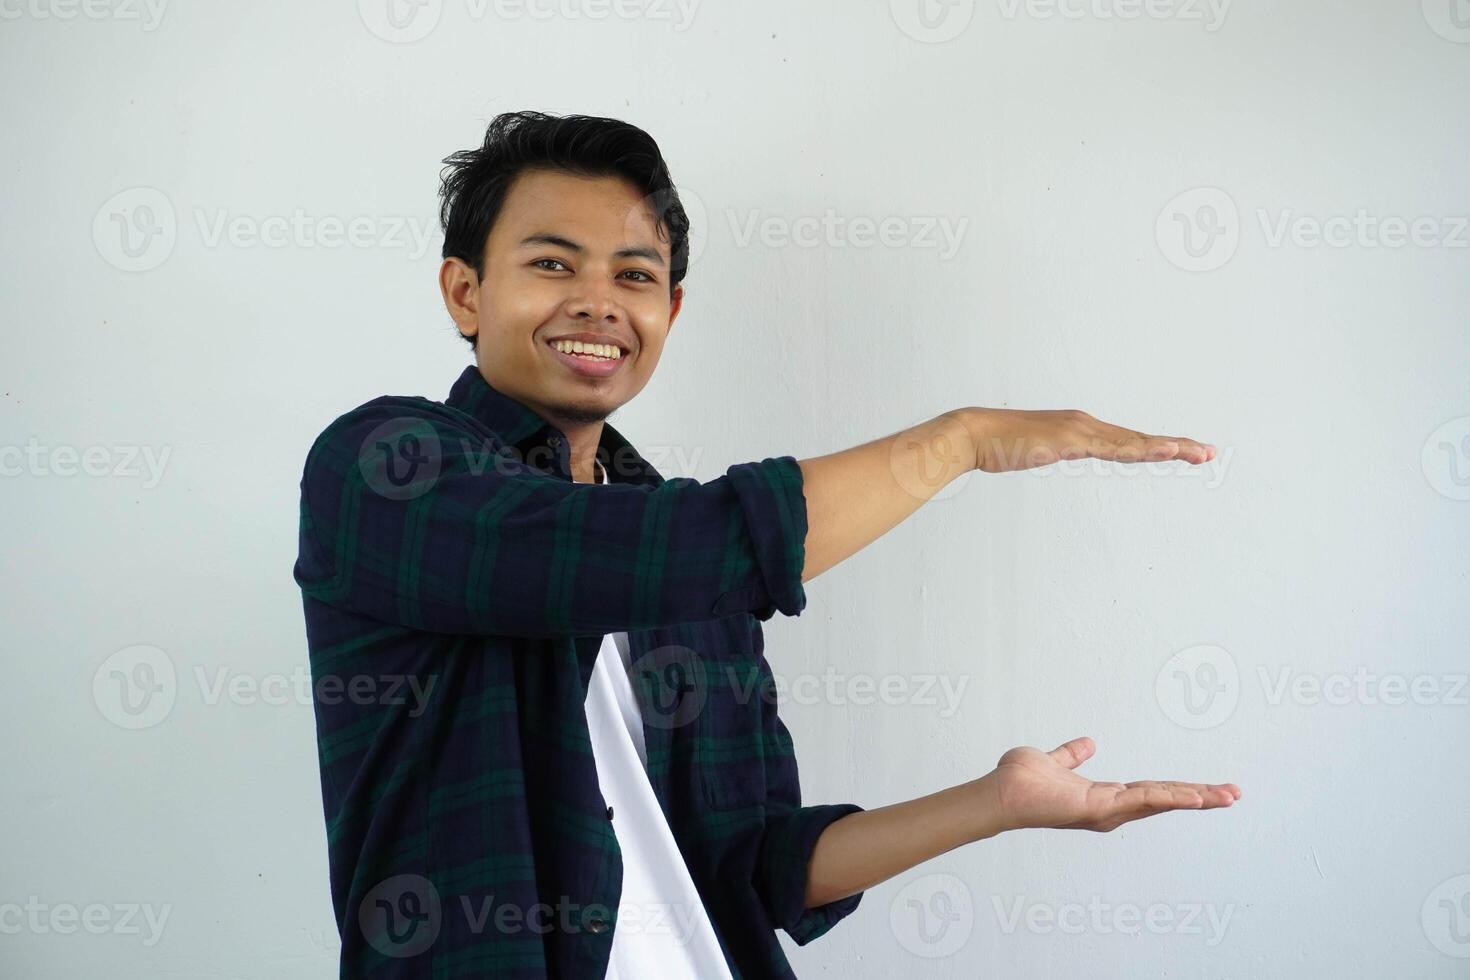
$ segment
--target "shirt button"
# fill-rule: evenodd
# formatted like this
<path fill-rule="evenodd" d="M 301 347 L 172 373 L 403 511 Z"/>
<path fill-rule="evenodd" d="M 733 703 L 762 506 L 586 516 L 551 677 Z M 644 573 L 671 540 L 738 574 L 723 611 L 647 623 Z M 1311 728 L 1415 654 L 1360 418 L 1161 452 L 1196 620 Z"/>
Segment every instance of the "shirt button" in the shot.
<path fill-rule="evenodd" d="M 613 820 L 614 810 L 613 806 L 609 805 L 606 810 L 606 815 L 609 820 Z"/>
<path fill-rule="evenodd" d="M 590 920 L 588 928 L 591 932 L 600 934 L 606 931 L 608 927 L 607 921 L 601 918 L 594 918 Z"/>

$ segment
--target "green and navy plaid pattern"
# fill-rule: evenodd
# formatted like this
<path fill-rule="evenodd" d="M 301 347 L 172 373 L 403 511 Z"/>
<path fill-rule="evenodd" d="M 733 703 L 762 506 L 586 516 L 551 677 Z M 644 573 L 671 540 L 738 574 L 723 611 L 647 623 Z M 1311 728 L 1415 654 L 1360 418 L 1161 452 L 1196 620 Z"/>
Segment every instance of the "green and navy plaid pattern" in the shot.
<path fill-rule="evenodd" d="M 802 806 L 792 739 L 780 718 L 760 624 L 776 613 L 798 616 L 807 601 L 800 578 L 808 522 L 800 468 L 791 455 L 732 466 L 718 479 L 664 478 L 607 422 L 597 451 L 608 485 L 573 483 L 564 433 L 494 387 L 471 365 L 442 402 L 411 396 L 380 396 L 337 418 L 315 439 L 304 466 L 296 580 L 303 592 L 333 902 L 342 940 L 341 977 L 601 978 L 619 920 L 622 864 L 611 815 L 599 788 L 584 709 L 587 682 L 605 632 L 627 631 L 644 727 L 649 777 L 736 978 L 793 977 L 775 929 L 804 946 L 856 909 L 862 894 L 804 910 L 807 860 L 821 831 L 857 804 Z M 638 910 L 637 928 L 675 927 L 691 910 Z"/>

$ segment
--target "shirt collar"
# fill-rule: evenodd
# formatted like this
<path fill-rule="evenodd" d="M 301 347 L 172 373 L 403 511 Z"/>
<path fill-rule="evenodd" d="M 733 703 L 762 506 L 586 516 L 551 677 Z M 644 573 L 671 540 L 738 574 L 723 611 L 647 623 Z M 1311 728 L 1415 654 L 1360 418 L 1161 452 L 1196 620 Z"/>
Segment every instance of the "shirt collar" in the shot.
<path fill-rule="evenodd" d="M 548 470 L 571 482 L 568 444 L 564 433 L 524 404 L 490 385 L 474 364 L 465 368 L 452 387 L 445 404 L 472 416 L 499 436 L 504 443 L 518 451 L 518 458 L 539 469 Z M 600 441 L 594 457 L 605 467 L 608 483 L 628 483 L 658 486 L 664 479 L 609 422 L 603 421 Z M 535 465 L 542 460 L 550 461 L 549 467 Z"/>

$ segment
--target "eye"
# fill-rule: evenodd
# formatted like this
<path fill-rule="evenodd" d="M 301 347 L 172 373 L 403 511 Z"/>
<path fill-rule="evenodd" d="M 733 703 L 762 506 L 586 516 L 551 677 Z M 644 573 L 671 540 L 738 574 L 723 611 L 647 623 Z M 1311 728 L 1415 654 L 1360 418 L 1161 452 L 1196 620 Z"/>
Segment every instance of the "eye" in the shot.
<path fill-rule="evenodd" d="M 654 277 L 641 270 L 628 270 L 630 273 L 644 277 L 641 281 L 644 282 L 655 282 Z"/>
<path fill-rule="evenodd" d="M 552 258 L 541 258 L 543 259 L 534 260 L 531 264 L 537 267 L 542 267 L 540 263 L 551 263 L 562 266 L 564 270 L 566 268 L 560 260 Z M 559 271 L 554 269 L 549 269 L 546 271 Z"/>

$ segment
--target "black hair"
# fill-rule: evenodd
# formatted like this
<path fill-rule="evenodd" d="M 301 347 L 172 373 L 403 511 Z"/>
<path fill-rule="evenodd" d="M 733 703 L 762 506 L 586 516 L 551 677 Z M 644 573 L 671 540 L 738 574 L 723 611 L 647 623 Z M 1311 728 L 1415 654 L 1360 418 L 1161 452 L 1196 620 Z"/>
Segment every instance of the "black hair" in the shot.
<path fill-rule="evenodd" d="M 611 118 L 580 115 L 557 116 L 537 111 L 518 111 L 499 114 L 489 123 L 481 147 L 456 152 L 444 159 L 440 177 L 440 222 L 444 232 L 442 258 L 458 257 L 483 277 L 485 244 L 515 177 L 531 168 L 559 171 L 587 177 L 622 176 L 638 188 L 653 211 L 657 229 L 669 237 L 671 247 L 670 294 L 687 273 L 689 221 L 657 144 L 647 132 L 627 122 Z M 466 338 L 474 349 L 477 340 Z"/>

